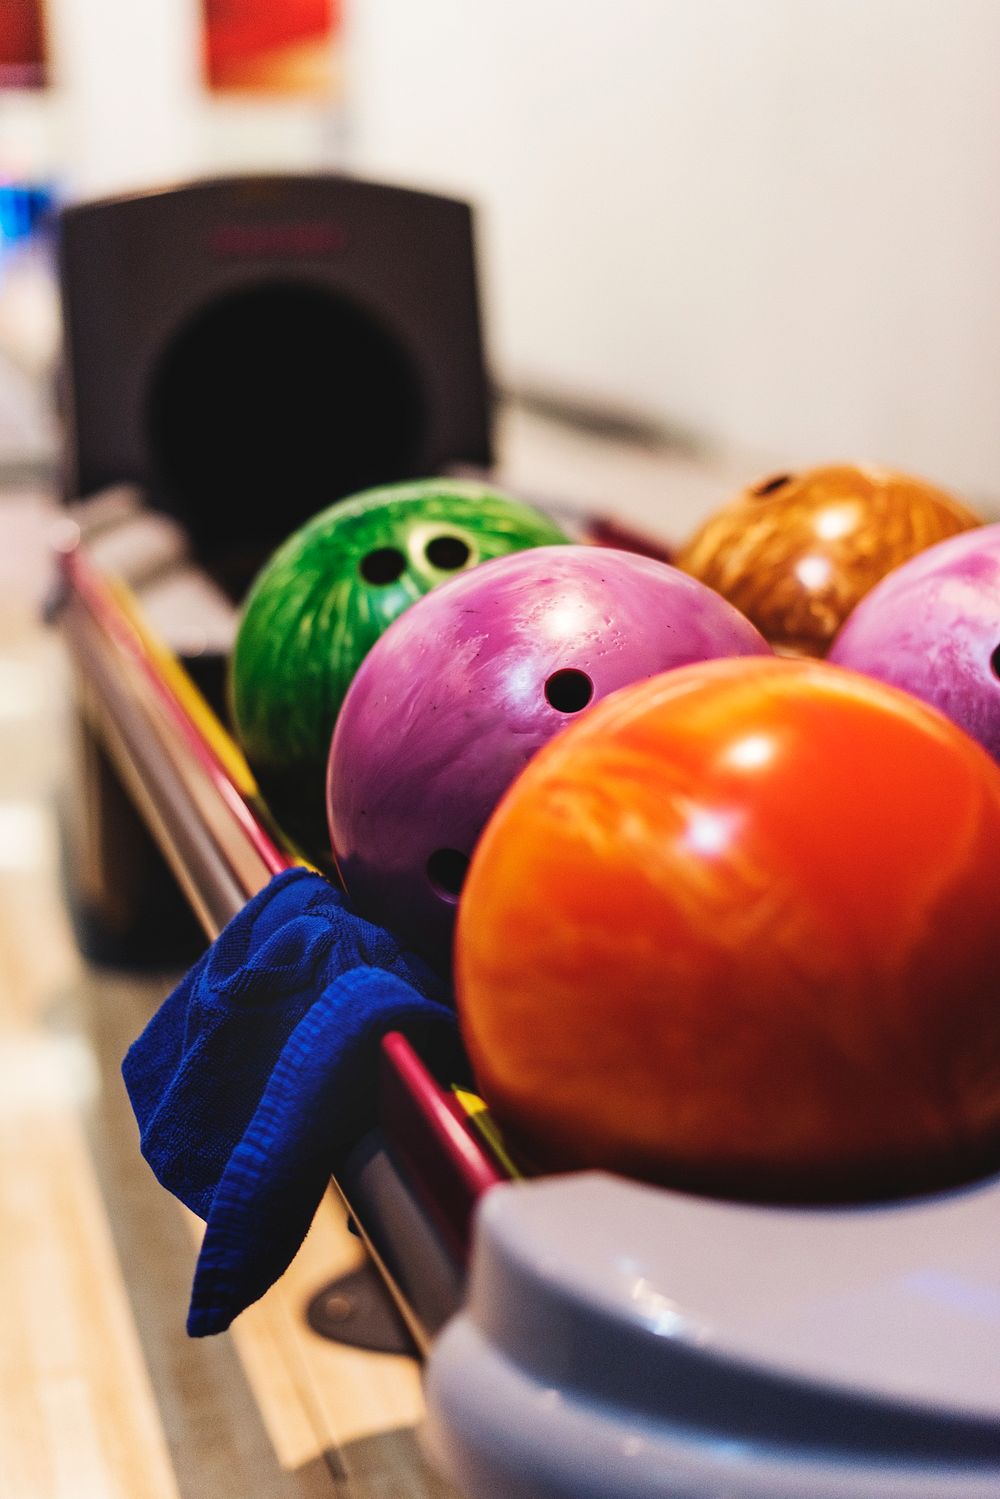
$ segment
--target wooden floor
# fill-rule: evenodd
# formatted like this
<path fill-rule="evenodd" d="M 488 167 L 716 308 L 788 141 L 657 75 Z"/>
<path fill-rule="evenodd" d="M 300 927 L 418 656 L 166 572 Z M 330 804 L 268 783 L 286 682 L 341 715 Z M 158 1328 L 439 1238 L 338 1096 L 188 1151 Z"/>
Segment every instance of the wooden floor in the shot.
<path fill-rule="evenodd" d="M 286 1499 L 327 1494 L 350 1499 L 416 1499 L 447 1494 L 422 1462 L 415 1431 L 421 1412 L 419 1367 L 407 1357 L 371 1353 L 330 1344 L 309 1331 L 303 1311 L 315 1291 L 362 1258 L 338 1205 L 327 1199 L 294 1266 L 269 1295 L 222 1337 L 192 1342 L 183 1327 L 197 1244 L 197 1224 L 157 1185 L 138 1153 L 136 1131 L 118 1071 L 123 1052 L 168 990 L 172 975 L 145 976 L 89 969 L 79 959 L 62 893 L 57 806 L 66 789 L 68 694 L 58 636 L 40 626 L 37 612 L 47 577 L 44 504 L 30 495 L 0 497 L 0 1308 L 0 1499 Z"/>

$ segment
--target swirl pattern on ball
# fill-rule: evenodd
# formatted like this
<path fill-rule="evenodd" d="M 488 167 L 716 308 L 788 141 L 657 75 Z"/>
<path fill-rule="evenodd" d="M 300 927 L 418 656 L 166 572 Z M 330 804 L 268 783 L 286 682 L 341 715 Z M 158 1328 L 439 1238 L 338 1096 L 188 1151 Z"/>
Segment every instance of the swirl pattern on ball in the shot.
<path fill-rule="evenodd" d="M 463 1033 L 482 1093 L 513 1144 L 534 1164 L 552 1168 L 604 1167 L 675 1185 L 756 1198 L 841 1200 L 930 1188 L 996 1168 L 1000 1155 L 1000 859 L 1000 772 L 980 747 L 941 716 L 899 691 L 825 663 L 763 657 L 684 667 L 617 693 L 539 752 L 499 806 L 473 857 L 457 919 L 456 980 Z"/>
<path fill-rule="evenodd" d="M 489 563 L 435 591 L 390 628 L 368 655 L 347 695 L 331 746 L 328 793 L 331 844 L 344 885 L 360 913 L 390 927 L 441 966 L 449 964 L 456 903 L 462 876 L 481 830 L 502 794 L 536 752 L 580 713 L 626 684 L 696 660 L 771 653 L 751 624 L 716 594 L 671 566 L 634 554 L 587 545 L 534 549 Z"/>
<path fill-rule="evenodd" d="M 705 524 L 676 557 L 677 565 L 719 592 L 743 612 L 776 648 L 795 653 L 824 656 L 835 634 L 856 604 L 886 573 L 938 541 L 980 524 L 978 517 L 955 497 L 921 480 L 877 467 L 838 465 L 770 477 L 746 490 Z"/>
<path fill-rule="evenodd" d="M 834 642 L 829 660 L 900 688 L 933 705 L 978 741 L 1000 763 L 1000 524 L 992 524 L 937 544 L 886 576 L 853 611 Z"/>

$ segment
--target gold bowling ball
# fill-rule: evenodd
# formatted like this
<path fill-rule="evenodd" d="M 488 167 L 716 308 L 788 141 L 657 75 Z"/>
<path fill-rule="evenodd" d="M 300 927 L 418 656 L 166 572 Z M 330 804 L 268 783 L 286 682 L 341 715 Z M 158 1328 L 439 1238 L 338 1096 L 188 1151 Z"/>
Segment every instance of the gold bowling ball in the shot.
<path fill-rule="evenodd" d="M 938 541 L 981 524 L 979 517 L 953 496 L 921 480 L 886 469 L 843 464 L 771 476 L 750 487 L 707 522 L 677 556 L 675 564 L 722 594 L 745 614 L 776 649 L 797 654 L 823 656 L 844 620 L 861 598 L 888 572 Z"/>

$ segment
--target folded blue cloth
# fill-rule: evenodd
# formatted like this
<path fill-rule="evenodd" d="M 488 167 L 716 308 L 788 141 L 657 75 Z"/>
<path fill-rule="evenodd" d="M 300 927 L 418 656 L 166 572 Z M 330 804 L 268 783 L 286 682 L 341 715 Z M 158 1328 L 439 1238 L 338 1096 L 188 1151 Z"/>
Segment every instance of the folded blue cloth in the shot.
<path fill-rule="evenodd" d="M 420 959 L 405 951 L 390 934 L 352 913 L 344 897 L 319 876 L 297 868 L 279 875 L 230 923 L 160 1009 L 125 1057 L 122 1073 L 139 1126 L 142 1152 L 160 1182 L 207 1222 L 187 1322 L 192 1337 L 222 1331 L 285 1270 L 303 1239 L 330 1177 L 352 1146 L 375 1121 L 375 1085 L 379 1038 L 395 1028 L 417 1039 L 425 1056 L 460 1080 L 465 1070 L 448 988 Z"/>

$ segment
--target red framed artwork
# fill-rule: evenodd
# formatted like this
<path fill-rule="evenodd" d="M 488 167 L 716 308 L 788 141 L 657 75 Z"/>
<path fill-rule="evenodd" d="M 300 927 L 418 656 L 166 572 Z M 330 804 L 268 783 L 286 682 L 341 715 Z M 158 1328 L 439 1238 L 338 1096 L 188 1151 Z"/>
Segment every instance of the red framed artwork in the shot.
<path fill-rule="evenodd" d="M 336 43 L 341 23 L 341 0 L 202 0 L 203 22 L 203 71 L 208 88 L 216 92 L 244 91 L 283 94 L 330 94 L 336 82 Z"/>
<path fill-rule="evenodd" d="M 0 0 L 0 87 L 11 88 L 41 87 L 45 84 L 47 69 L 45 29 L 42 0 Z"/>

